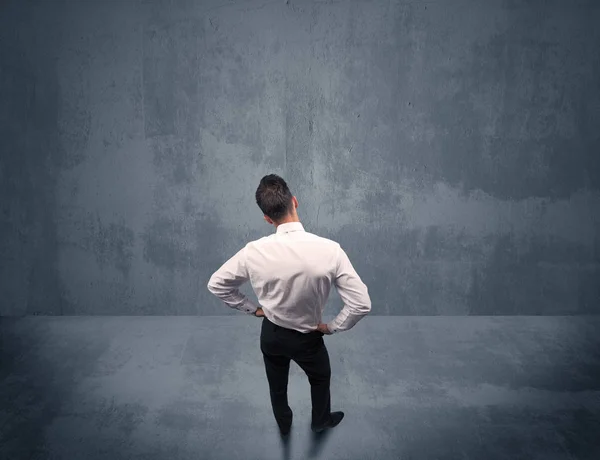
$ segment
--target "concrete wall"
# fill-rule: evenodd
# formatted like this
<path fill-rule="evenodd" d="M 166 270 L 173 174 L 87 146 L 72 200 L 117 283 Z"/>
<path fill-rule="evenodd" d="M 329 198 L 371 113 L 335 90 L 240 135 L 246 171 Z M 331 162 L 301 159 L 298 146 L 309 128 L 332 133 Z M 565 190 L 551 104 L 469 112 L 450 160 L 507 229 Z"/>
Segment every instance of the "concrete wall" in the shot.
<path fill-rule="evenodd" d="M 248 241 L 271 233 L 253 199 L 260 177 L 271 172 L 283 175 L 300 202 L 299 216 L 308 231 L 339 241 L 370 290 L 374 315 L 540 315 L 600 313 L 600 6 L 597 2 L 467 0 L 450 2 L 346 1 L 79 1 L 27 2 L 7 0 L 0 7 L 0 256 L 0 315 L 48 314 L 53 315 L 235 314 L 205 289 L 211 273 Z M 329 313 L 338 313 L 340 297 L 332 295 Z M 254 296 L 248 284 L 242 291 Z"/>

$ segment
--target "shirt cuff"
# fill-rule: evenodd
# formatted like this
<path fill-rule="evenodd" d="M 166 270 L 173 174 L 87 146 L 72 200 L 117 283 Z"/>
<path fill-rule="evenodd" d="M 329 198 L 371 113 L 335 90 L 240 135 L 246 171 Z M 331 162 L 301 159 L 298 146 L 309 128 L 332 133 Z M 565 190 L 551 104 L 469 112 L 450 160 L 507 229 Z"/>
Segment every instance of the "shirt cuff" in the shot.
<path fill-rule="evenodd" d="M 256 312 L 260 307 L 256 305 L 248 299 L 241 304 L 241 305 L 236 308 L 250 315 L 255 315 Z"/>

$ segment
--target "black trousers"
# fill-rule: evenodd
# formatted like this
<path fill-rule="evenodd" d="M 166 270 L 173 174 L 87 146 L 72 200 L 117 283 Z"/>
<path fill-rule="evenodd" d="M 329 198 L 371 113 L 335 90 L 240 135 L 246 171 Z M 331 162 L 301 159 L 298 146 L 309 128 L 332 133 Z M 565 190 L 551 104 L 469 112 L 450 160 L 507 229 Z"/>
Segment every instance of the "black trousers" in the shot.
<path fill-rule="evenodd" d="M 331 409 L 330 400 L 330 384 L 331 370 L 329 356 L 323 338 L 324 334 L 318 331 L 307 333 L 281 327 L 269 321 L 265 315 L 261 328 L 260 347 L 263 355 L 270 392 L 270 396 L 274 415 L 280 428 L 285 429 L 290 426 L 292 419 L 292 411 L 289 406 L 287 394 L 290 360 L 294 360 L 306 373 L 311 387 L 312 417 L 312 426 L 323 426 L 329 421 Z"/>

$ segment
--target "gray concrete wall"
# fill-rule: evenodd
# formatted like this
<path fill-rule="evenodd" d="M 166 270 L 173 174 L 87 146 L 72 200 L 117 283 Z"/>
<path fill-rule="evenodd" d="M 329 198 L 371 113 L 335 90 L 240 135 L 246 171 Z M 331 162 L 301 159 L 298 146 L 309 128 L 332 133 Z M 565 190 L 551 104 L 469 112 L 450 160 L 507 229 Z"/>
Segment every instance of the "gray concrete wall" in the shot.
<path fill-rule="evenodd" d="M 600 4 L 593 1 L 551 2 L 479 0 L 445 2 L 349 1 L 102 1 L 24 2 L 9 0 L 0 5 L 0 184 L 2 212 L 0 216 L 0 314 L 236 315 L 205 289 L 211 273 L 248 241 L 271 233 L 254 201 L 254 192 L 263 174 L 281 173 L 300 202 L 299 215 L 307 230 L 340 242 L 370 290 L 374 315 L 539 315 L 600 313 Z M 328 311 L 335 314 L 341 303 L 334 293 Z M 253 297 L 249 284 L 242 290 Z"/>

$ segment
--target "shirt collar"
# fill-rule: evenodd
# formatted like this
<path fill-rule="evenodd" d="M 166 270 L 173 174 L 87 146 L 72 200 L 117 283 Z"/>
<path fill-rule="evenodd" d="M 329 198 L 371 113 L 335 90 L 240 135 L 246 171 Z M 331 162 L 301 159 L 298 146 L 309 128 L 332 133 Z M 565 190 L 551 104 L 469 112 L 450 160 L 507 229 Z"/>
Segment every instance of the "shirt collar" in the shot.
<path fill-rule="evenodd" d="M 276 230 L 276 234 L 298 231 L 305 231 L 303 226 L 302 223 L 298 222 L 287 222 L 289 223 L 284 223 L 279 225 Z"/>

